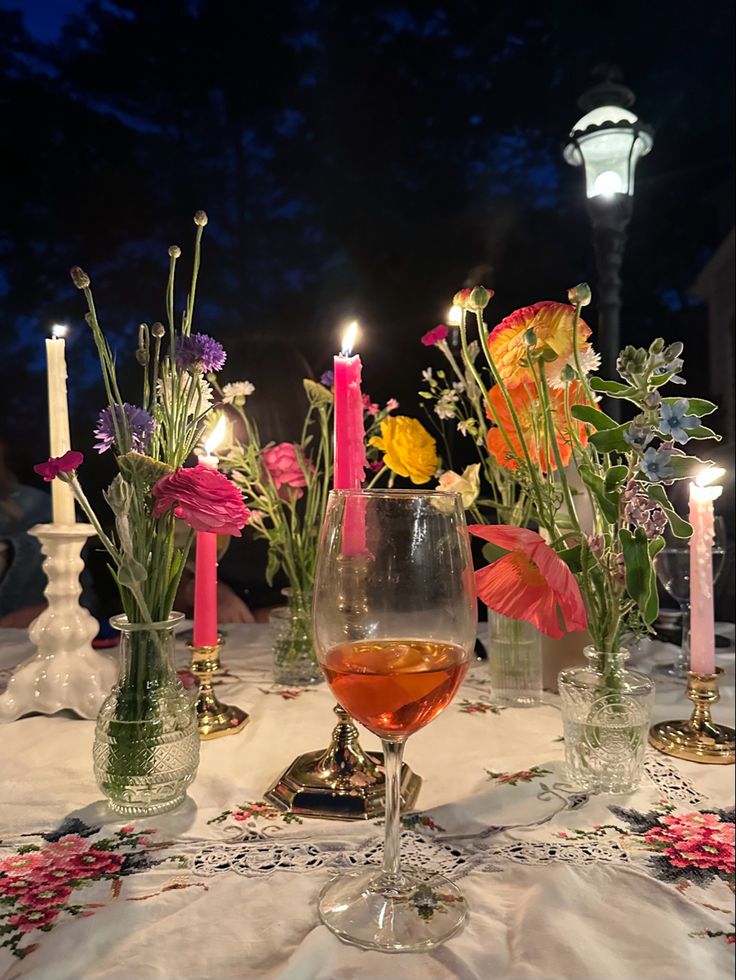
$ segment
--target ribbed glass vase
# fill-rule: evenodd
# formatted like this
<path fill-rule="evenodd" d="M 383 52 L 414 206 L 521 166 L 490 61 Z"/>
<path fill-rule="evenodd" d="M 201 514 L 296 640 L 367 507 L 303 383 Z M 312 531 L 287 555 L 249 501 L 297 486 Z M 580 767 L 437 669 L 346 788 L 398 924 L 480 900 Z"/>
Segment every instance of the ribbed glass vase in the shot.
<path fill-rule="evenodd" d="M 95 777 L 111 808 L 118 813 L 129 815 L 150 815 L 174 809 L 184 800 L 187 788 L 196 775 L 199 761 L 200 742 L 194 701 L 185 692 L 174 665 L 175 627 L 184 616 L 173 612 L 167 621 L 149 624 L 129 623 L 125 615 L 114 616 L 110 623 L 121 632 L 119 678 L 100 710 L 97 720 L 93 753 Z"/>
<path fill-rule="evenodd" d="M 561 698 L 566 762 L 570 781 L 592 792 L 629 793 L 638 787 L 643 771 L 643 763 L 654 698 L 654 684 L 648 676 L 625 667 L 628 651 L 622 649 L 614 653 L 598 651 L 591 646 L 584 649 L 588 665 L 564 670 L 559 675 L 559 690 Z"/>
<path fill-rule="evenodd" d="M 269 619 L 271 630 L 273 653 L 273 674 L 275 683 L 288 686 L 311 686 L 324 682 L 324 676 L 317 661 L 313 640 L 312 625 L 312 593 L 289 588 L 282 590 L 289 602 L 288 606 L 277 608 L 271 611 Z"/>
<path fill-rule="evenodd" d="M 489 609 L 488 616 L 488 659 L 491 681 L 491 692 L 494 702 L 501 705 L 525 707 L 540 704 L 542 700 L 542 683 L 543 677 L 540 633 L 532 624 L 521 620 L 511 619 Z"/>

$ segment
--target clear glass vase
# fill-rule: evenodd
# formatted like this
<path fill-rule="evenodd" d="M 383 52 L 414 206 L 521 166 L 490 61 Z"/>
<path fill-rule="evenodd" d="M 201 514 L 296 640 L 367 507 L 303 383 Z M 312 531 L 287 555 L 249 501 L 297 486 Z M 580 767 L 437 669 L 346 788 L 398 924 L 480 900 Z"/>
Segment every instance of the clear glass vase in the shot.
<path fill-rule="evenodd" d="M 312 623 L 312 592 L 299 591 L 289 588 L 283 590 L 289 601 L 289 605 L 272 610 L 269 619 L 271 630 L 274 659 L 273 664 L 274 683 L 287 686 L 309 686 L 318 684 L 324 681 L 324 676 L 317 661 L 313 640 Z"/>
<path fill-rule="evenodd" d="M 488 616 L 488 659 L 491 682 L 491 691 L 494 702 L 501 705 L 516 706 L 532 706 L 542 703 L 543 671 L 540 634 L 534 626 L 526 621 L 511 619 L 489 609 Z"/>
<path fill-rule="evenodd" d="M 648 676 L 625 667 L 628 651 L 622 649 L 614 653 L 600 652 L 590 645 L 584 650 L 588 665 L 564 670 L 559 675 L 559 690 L 561 698 L 566 762 L 570 781 L 592 792 L 629 793 L 638 787 L 643 770 L 643 761 L 654 698 L 654 684 Z"/>
<path fill-rule="evenodd" d="M 150 815 L 174 809 L 184 800 L 187 787 L 193 780 L 198 768 L 200 747 L 195 704 L 184 689 L 174 666 L 175 627 L 184 616 L 173 612 L 167 621 L 149 624 L 129 623 L 125 615 L 113 617 L 110 624 L 121 632 L 119 677 L 110 694 L 104 702 L 97 719 L 93 753 L 95 777 L 111 808 L 116 812 L 128 815 Z"/>

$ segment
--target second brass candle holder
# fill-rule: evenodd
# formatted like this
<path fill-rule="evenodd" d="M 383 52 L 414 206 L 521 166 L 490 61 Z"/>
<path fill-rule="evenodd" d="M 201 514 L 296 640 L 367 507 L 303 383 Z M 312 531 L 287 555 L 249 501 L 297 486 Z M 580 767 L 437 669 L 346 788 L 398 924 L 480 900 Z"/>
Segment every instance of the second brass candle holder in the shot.
<path fill-rule="evenodd" d="M 325 819 L 343 819 L 352 820 L 369 819 L 383 815 L 385 803 L 385 774 L 383 768 L 383 754 L 379 752 L 366 753 L 359 744 L 357 729 L 347 713 L 339 704 L 333 709 L 339 720 L 333 731 L 330 747 L 306 753 L 296 758 L 265 794 L 265 798 L 280 809 L 304 816 Z M 401 777 L 401 810 L 413 808 L 421 786 L 421 779 L 404 762 Z"/>
<path fill-rule="evenodd" d="M 250 719 L 249 715 L 238 707 L 221 703 L 213 690 L 212 677 L 220 668 L 220 653 L 223 642 L 222 637 L 218 637 L 218 642 L 212 646 L 188 644 L 191 654 L 191 662 L 190 671 L 199 679 L 199 688 L 196 705 L 199 735 L 202 741 L 238 733 L 247 725 Z"/>
<path fill-rule="evenodd" d="M 651 727 L 649 734 L 649 743 L 663 753 L 692 762 L 711 764 L 733 764 L 736 760 L 736 733 L 733 728 L 713 723 L 711 716 L 711 705 L 719 700 L 719 679 L 723 672 L 723 668 L 717 668 L 714 674 L 701 674 L 689 671 L 687 693 L 694 706 L 690 718 L 686 720 L 660 722 Z"/>

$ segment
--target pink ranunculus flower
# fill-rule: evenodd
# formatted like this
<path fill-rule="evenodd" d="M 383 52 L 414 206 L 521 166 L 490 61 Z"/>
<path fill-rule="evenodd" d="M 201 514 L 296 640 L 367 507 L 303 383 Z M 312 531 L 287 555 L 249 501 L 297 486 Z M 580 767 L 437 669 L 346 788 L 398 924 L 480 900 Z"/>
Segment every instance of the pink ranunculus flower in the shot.
<path fill-rule="evenodd" d="M 241 492 L 222 474 L 208 466 L 198 465 L 193 467 L 181 468 L 161 478 L 153 487 L 151 492 L 155 499 L 152 515 L 157 518 L 170 510 L 193 530 L 239 537 L 241 528 L 248 522 L 250 513 L 243 500 Z"/>
<path fill-rule="evenodd" d="M 424 346 L 432 346 L 446 340 L 449 334 L 448 328 L 443 324 L 438 324 L 437 326 L 427 332 L 422 336 L 421 341 Z"/>
<path fill-rule="evenodd" d="M 82 464 L 84 457 L 82 453 L 74 450 L 70 450 L 59 457 L 51 457 L 45 462 L 33 466 L 34 472 L 42 476 L 46 482 L 51 482 L 61 473 L 71 472 L 75 470 Z"/>
<path fill-rule="evenodd" d="M 263 463 L 276 489 L 282 496 L 297 499 L 302 496 L 302 488 L 307 485 L 305 470 L 310 473 L 314 466 L 304 457 L 301 447 L 293 443 L 283 442 L 265 449 L 262 453 Z"/>
<path fill-rule="evenodd" d="M 656 846 L 675 868 L 696 868 L 704 870 L 719 871 L 730 875 L 734 875 L 735 827 L 733 822 L 722 821 L 717 814 L 692 812 L 685 814 L 663 816 L 660 820 L 660 826 L 652 828 L 645 835 L 646 842 Z"/>

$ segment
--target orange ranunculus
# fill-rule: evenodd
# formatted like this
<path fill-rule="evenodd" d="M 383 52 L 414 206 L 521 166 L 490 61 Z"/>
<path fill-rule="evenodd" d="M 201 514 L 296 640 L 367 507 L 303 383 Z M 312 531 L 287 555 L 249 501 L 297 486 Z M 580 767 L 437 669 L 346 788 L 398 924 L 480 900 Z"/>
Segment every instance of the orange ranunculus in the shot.
<path fill-rule="evenodd" d="M 572 331 L 574 308 L 570 305 L 549 301 L 544 301 L 517 310 L 499 323 L 489 335 L 489 347 L 491 355 L 505 384 L 510 388 L 533 381 L 531 370 L 525 363 L 529 351 L 525 339 L 526 330 L 533 329 L 537 339 L 536 350 L 552 350 L 556 356 L 554 360 L 545 361 L 545 371 L 549 380 L 556 378 L 564 364 L 574 365 L 572 342 Z M 591 333 L 589 326 L 581 319 L 578 326 L 578 350 L 581 357 L 581 365 L 586 371 L 598 366 L 587 339 Z"/>
<path fill-rule="evenodd" d="M 556 459 L 552 452 L 548 460 L 545 442 L 544 415 L 535 385 L 531 383 L 525 383 L 509 390 L 509 395 L 518 419 L 530 459 L 544 472 L 556 469 Z M 488 449 L 501 466 L 513 470 L 518 466 L 517 458 L 524 460 L 524 453 L 510 412 L 500 387 L 496 385 L 489 392 L 492 409 L 487 407 L 486 411 L 489 418 L 495 423 L 488 433 Z M 552 429 L 564 467 L 569 463 L 572 450 L 572 441 L 565 409 L 565 389 L 551 389 L 549 393 L 552 409 Z M 582 402 L 584 398 L 581 383 L 573 382 L 567 386 L 570 405 Z M 587 443 L 587 427 L 573 419 L 576 434 L 582 446 Z M 509 447 L 509 441 L 513 449 L 513 453 Z"/>

